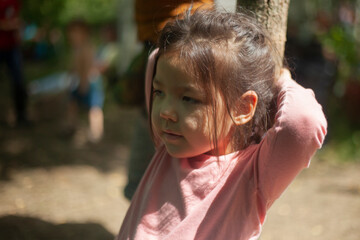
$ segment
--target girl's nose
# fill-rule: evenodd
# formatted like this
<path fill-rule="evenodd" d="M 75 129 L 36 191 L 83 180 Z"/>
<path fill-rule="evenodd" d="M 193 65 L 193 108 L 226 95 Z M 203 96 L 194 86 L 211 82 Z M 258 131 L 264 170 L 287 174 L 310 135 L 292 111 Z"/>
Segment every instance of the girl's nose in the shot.
<path fill-rule="evenodd" d="M 169 121 L 177 122 L 178 118 L 177 114 L 173 105 L 169 104 L 165 106 L 164 105 L 160 112 L 160 117 L 166 120 L 171 120 Z"/>

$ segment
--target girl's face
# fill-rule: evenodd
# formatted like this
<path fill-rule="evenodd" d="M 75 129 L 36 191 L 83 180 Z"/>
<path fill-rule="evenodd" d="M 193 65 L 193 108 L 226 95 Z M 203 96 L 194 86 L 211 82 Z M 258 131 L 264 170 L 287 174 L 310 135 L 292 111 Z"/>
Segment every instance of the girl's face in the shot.
<path fill-rule="evenodd" d="M 156 74 L 153 81 L 153 101 L 151 117 L 154 133 L 159 136 L 164 143 L 170 155 L 177 158 L 192 157 L 205 153 L 213 154 L 215 152 L 211 140 L 211 134 L 214 130 L 213 121 L 210 117 L 211 107 L 206 98 L 205 93 L 201 87 L 196 84 L 196 80 L 181 66 L 183 62 L 166 55 L 160 57 L 157 64 Z M 231 119 L 227 113 L 219 93 L 218 100 L 219 104 L 217 107 L 218 115 L 222 117 L 221 124 L 217 129 L 224 129 L 218 135 L 219 154 L 225 154 L 230 152 L 227 139 L 232 125 Z"/>

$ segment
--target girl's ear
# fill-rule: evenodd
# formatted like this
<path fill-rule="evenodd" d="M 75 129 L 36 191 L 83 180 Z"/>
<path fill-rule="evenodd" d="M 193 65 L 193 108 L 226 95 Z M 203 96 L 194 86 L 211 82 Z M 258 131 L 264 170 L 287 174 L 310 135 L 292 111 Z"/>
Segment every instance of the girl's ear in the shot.
<path fill-rule="evenodd" d="M 246 91 L 241 97 L 236 107 L 234 108 L 233 109 L 232 114 L 232 118 L 235 124 L 237 125 L 241 125 L 245 124 L 250 121 L 253 117 L 254 116 L 258 100 L 258 97 L 255 91 Z"/>

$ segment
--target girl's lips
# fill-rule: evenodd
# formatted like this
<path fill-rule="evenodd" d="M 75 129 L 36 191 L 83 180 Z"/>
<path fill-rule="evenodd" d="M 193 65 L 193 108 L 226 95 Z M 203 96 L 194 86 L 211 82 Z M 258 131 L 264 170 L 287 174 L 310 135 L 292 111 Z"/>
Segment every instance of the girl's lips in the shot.
<path fill-rule="evenodd" d="M 178 141 L 178 140 L 183 138 L 183 136 L 178 134 L 171 131 L 166 130 L 162 132 L 163 134 L 162 133 L 163 138 L 167 141 L 173 142 L 174 141 Z"/>

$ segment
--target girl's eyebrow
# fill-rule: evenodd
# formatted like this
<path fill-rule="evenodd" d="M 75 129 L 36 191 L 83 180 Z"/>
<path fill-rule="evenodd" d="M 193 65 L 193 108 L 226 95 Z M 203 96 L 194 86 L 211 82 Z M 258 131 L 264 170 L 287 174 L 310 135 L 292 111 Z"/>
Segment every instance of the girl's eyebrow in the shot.
<path fill-rule="evenodd" d="M 202 92 L 198 89 L 200 88 L 195 87 L 195 85 L 187 85 L 183 86 L 179 86 L 177 87 L 177 91 L 182 92 L 190 92 L 197 93 Z M 156 85 L 160 87 L 164 86 L 164 83 L 159 80 L 160 79 L 154 78 L 153 83 L 153 85 Z"/>
<path fill-rule="evenodd" d="M 199 89 L 195 87 L 190 85 L 191 86 L 187 86 L 181 87 L 179 88 L 181 89 L 185 92 L 199 92 Z"/>

